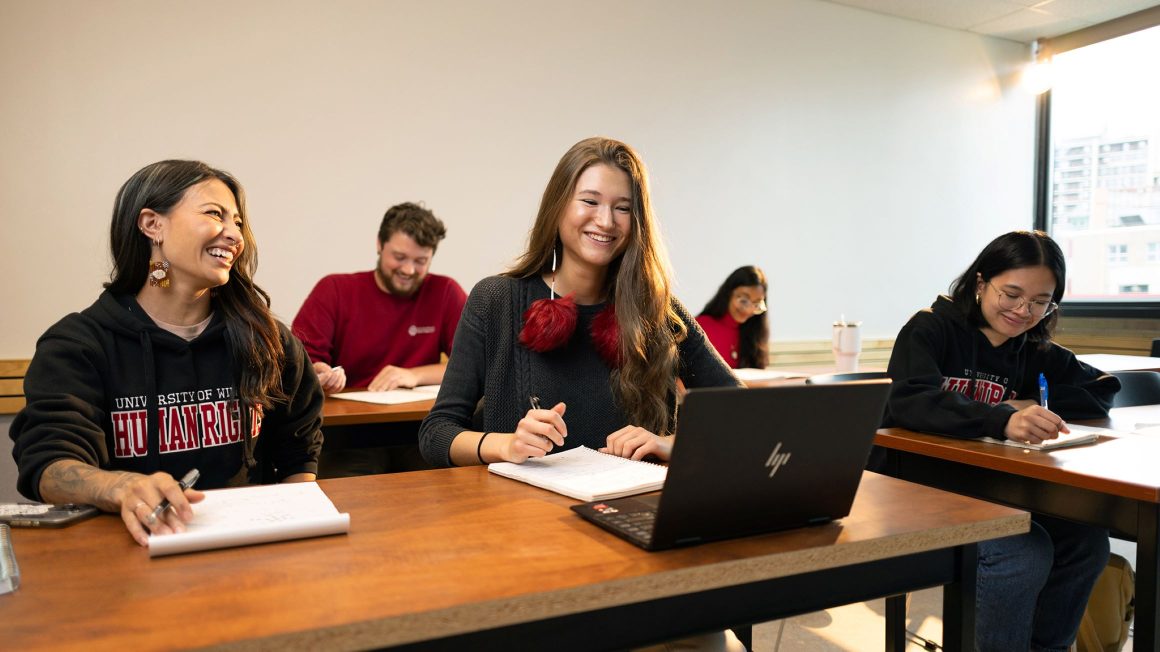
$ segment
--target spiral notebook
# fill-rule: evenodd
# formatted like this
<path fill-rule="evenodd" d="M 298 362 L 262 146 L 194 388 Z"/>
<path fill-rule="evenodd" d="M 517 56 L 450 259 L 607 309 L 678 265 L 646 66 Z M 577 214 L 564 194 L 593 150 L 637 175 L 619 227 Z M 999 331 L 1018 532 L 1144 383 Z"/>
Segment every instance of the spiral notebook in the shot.
<path fill-rule="evenodd" d="M 659 490 L 664 483 L 668 468 L 659 465 L 622 458 L 581 446 L 572 449 L 529 460 L 521 464 L 507 462 L 493 463 L 488 466 L 489 472 L 523 482 L 583 501 L 603 500 Z"/>

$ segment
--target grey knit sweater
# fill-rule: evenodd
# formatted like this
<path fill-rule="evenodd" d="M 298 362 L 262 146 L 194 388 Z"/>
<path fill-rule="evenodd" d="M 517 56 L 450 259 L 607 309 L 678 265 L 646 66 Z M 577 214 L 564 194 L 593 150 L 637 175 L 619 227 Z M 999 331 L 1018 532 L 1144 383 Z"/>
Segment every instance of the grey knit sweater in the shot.
<path fill-rule="evenodd" d="M 562 401 L 568 406 L 564 418 L 569 430 L 564 449 L 585 445 L 591 448 L 603 447 L 607 436 L 630 422 L 615 403 L 610 385 L 610 371 L 592 345 L 588 326 L 605 305 L 579 306 L 577 332 L 563 348 L 544 353 L 531 352 L 517 342 L 524 312 L 534 300 L 549 297 L 549 289 L 539 276 L 523 279 L 494 276 L 480 281 L 470 294 L 455 335 L 451 354 L 436 404 L 419 429 L 419 445 L 424 458 L 435 466 L 449 466 L 451 441 L 465 429 L 513 433 L 530 406 L 529 396 L 537 396 L 545 409 Z M 737 380 L 680 301 L 674 300 L 675 308 L 689 330 L 687 339 L 679 345 L 679 374 L 686 387 L 737 386 Z M 473 414 L 482 398 L 482 422 L 473 423 Z M 675 411 L 675 397 L 670 397 L 670 403 Z"/>

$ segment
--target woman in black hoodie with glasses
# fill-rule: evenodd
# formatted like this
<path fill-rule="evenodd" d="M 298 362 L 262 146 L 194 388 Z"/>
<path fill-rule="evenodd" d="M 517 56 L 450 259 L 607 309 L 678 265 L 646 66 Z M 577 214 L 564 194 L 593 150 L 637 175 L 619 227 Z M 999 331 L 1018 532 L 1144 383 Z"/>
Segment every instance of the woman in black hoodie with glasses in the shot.
<path fill-rule="evenodd" d="M 1119 380 L 1077 360 L 1070 351 L 1050 341 L 1067 279 L 1064 258 L 1059 246 L 1044 233 L 1019 231 L 1002 235 L 990 243 L 951 287 L 951 296 L 939 296 L 931 307 L 916 314 L 898 334 L 887 371 L 893 382 L 884 425 L 965 438 L 989 437 L 1037 444 L 1068 431 L 1065 419 L 1104 418 L 1119 387 Z M 1019 650 L 1066 650 L 1073 643 L 1090 592 L 1108 557 L 1108 531 L 1034 514 L 1030 533 L 979 544 L 976 640 L 980 652 Z M 1049 388 L 1048 406 L 1040 405 L 1039 380 L 1041 373 Z"/>
<path fill-rule="evenodd" d="M 252 282 L 257 250 L 247 221 L 243 189 L 233 176 L 199 162 L 170 160 L 146 166 L 124 184 L 116 197 L 111 228 L 113 271 L 105 292 L 86 310 L 66 316 L 41 337 L 24 381 L 27 404 L 9 429 L 19 470 L 18 489 L 31 499 L 57 503 L 89 503 L 120 515 L 137 543 L 147 546 L 147 536 L 182 530 L 202 494 L 194 489 L 183 491 L 175 479 L 196 467 L 200 472 L 199 488 L 215 488 L 257 482 L 314 480 L 322 440 L 320 410 L 324 398 L 301 345 L 270 313 L 268 296 Z M 153 511 L 166 498 L 173 507 L 155 516 Z"/>

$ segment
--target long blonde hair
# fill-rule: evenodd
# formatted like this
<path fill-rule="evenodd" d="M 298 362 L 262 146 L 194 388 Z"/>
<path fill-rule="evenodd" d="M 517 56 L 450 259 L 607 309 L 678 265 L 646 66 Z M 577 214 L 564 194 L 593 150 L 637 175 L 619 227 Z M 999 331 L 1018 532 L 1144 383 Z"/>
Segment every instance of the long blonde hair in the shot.
<path fill-rule="evenodd" d="M 658 434 L 666 434 L 672 425 L 671 407 L 668 398 L 675 393 L 679 360 L 677 346 L 687 336 L 687 329 L 673 307 L 667 256 L 659 232 L 650 197 L 647 171 L 638 154 L 627 144 L 608 138 L 594 137 L 577 142 L 562 156 L 548 182 L 524 253 L 506 275 L 517 278 L 526 278 L 550 271 L 553 253 L 560 246 L 559 227 L 565 208 L 572 197 L 580 175 L 592 165 L 605 164 L 624 171 L 629 177 L 631 189 L 631 237 L 623 254 L 610 264 L 606 280 L 608 300 L 614 303 L 618 327 L 622 366 L 612 372 L 611 385 L 619 407 L 633 423 Z"/>

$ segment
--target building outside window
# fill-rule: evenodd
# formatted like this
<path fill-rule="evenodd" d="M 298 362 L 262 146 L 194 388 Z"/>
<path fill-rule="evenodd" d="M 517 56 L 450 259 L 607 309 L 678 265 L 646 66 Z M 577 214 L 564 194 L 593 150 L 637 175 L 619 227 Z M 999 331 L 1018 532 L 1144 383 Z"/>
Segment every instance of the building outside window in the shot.
<path fill-rule="evenodd" d="M 1150 293 L 1152 287 L 1160 288 L 1160 89 L 1155 62 L 1160 61 L 1160 27 L 1155 27 L 1054 55 L 1052 62 L 1054 82 L 1051 91 L 1047 229 L 1060 244 L 1068 261 L 1068 300 L 1112 305 L 1160 300 L 1160 292 Z"/>

